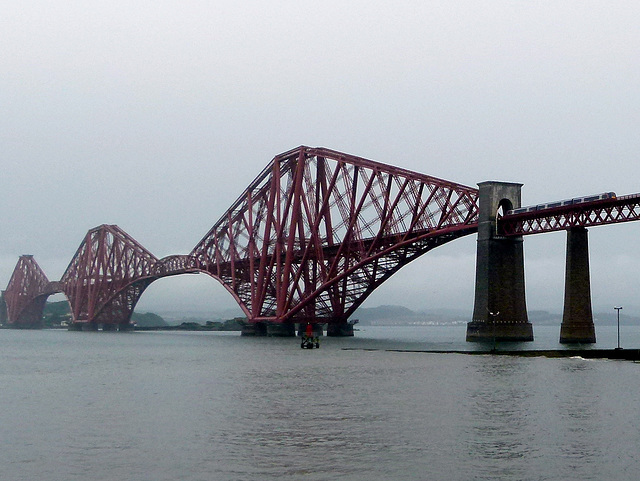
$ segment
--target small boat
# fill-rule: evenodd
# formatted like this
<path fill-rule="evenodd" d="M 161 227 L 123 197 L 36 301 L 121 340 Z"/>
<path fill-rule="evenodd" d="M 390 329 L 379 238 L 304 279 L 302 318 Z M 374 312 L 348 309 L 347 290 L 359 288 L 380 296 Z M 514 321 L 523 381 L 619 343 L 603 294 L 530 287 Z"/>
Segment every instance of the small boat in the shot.
<path fill-rule="evenodd" d="M 308 337 L 304 335 L 303 334 L 300 347 L 303 349 L 309 349 L 318 348 L 320 347 L 319 342 L 319 338 L 317 337 Z"/>
<path fill-rule="evenodd" d="M 303 349 L 311 349 L 320 347 L 319 342 L 319 337 L 315 336 L 314 337 L 313 328 L 309 322 L 306 326 L 305 332 L 301 338 L 301 343 L 300 347 Z"/>

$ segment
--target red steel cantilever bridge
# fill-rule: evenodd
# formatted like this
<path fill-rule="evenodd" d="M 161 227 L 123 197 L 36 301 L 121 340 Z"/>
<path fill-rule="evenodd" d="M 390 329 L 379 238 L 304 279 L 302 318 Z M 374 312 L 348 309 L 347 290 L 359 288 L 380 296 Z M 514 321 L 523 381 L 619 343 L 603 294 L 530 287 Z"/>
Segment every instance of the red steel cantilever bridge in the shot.
<path fill-rule="evenodd" d="M 42 309 L 48 296 L 62 291 L 70 303 L 74 327 L 128 328 L 133 309 L 146 287 L 159 278 L 187 273 L 205 273 L 217 279 L 231 294 L 245 313 L 250 325 L 292 327 L 296 323 L 329 323 L 329 328 L 345 326 L 351 314 L 381 284 L 406 264 L 432 249 L 450 241 L 478 231 L 478 189 L 324 148 L 311 148 L 303 146 L 275 157 L 187 255 L 175 255 L 159 259 L 115 225 L 103 225 L 89 230 L 59 282 L 49 281 L 32 256 L 21 256 L 3 296 L 6 306 L 7 323 L 15 327 L 36 327 L 41 325 Z M 497 220 L 501 236 L 512 236 L 640 219 L 640 195 L 505 216 Z"/>
<path fill-rule="evenodd" d="M 290 325 L 300 322 L 325 323 L 341 326 L 371 292 L 406 264 L 433 248 L 477 230 L 477 189 L 373 161 L 322 148 L 300 147 L 275 157 L 215 224 L 189 254 L 159 259 L 115 225 L 102 225 L 88 232 L 59 282 L 50 282 L 31 256 L 21 257 L 4 294 L 9 323 L 17 327 L 39 325 L 44 302 L 51 293 L 63 292 L 69 300 L 74 323 L 80 325 L 127 326 L 136 303 L 147 286 L 158 278 L 191 272 L 203 272 L 219 280 L 236 300 L 251 323 Z"/>

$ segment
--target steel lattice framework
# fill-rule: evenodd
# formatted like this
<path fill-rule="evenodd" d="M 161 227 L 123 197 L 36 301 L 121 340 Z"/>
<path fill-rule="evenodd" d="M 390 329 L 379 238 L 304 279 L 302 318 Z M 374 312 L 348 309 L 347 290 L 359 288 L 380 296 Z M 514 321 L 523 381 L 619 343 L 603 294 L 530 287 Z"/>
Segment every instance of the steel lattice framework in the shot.
<path fill-rule="evenodd" d="M 194 257 L 183 255 L 172 255 L 159 260 L 116 225 L 101 225 L 88 232 L 60 281 L 51 283 L 31 255 L 21 256 L 8 285 L 2 296 L 6 306 L 7 323 L 14 327 L 41 327 L 43 308 L 48 296 L 61 292 L 66 295 L 71 307 L 73 325 L 80 326 L 87 324 L 128 326 L 135 305 L 146 287 L 155 280 L 162 277 L 186 273 L 201 272 Z"/>
<path fill-rule="evenodd" d="M 144 290 L 155 278 L 151 275 L 153 267 L 158 261 L 156 257 L 116 225 L 102 225 L 89 231 L 86 235 L 61 279 L 61 286 L 71 305 L 74 322 L 114 323 L 125 324 L 129 323 L 133 308 Z"/>
<path fill-rule="evenodd" d="M 573 227 L 586 227 L 634 221 L 640 220 L 640 194 L 634 194 L 614 198 L 581 203 L 577 204 L 540 210 L 505 216 L 498 220 L 498 234 L 506 236 L 517 236 L 571 229 Z"/>
<path fill-rule="evenodd" d="M 188 255 L 175 255 L 159 259 L 116 225 L 101 225 L 88 232 L 59 282 L 50 282 L 32 256 L 21 256 L 3 296 L 9 324 L 19 327 L 41 326 L 42 309 L 48 295 L 63 291 L 70 302 L 74 324 L 128 325 L 134 307 L 146 287 L 156 279 L 177 274 L 203 272 L 219 280 L 234 297 L 251 322 L 345 322 L 353 312 L 375 289 L 403 266 L 432 249 L 459 237 L 476 232 L 478 227 L 478 189 L 323 148 L 300 147 L 275 157 Z M 640 194 L 504 216 L 497 220 L 498 235 L 516 236 L 582 227 L 640 220 Z"/>
<path fill-rule="evenodd" d="M 22 257 L 4 294 L 9 322 L 15 325 L 40 322 L 46 296 L 63 291 L 70 302 L 74 324 L 128 325 L 135 305 L 145 288 L 157 278 L 184 273 L 204 272 L 219 280 L 238 302 L 250 321 L 295 322 L 344 322 L 372 291 L 403 266 L 433 248 L 460 237 L 477 231 L 478 199 L 477 189 L 327 149 L 301 147 L 275 157 L 271 162 L 188 255 L 177 255 L 159 259 L 116 225 L 101 225 L 88 232 L 59 282 L 49 282 L 31 256 Z"/>
<path fill-rule="evenodd" d="M 323 148 L 300 147 L 276 157 L 271 162 L 191 252 L 202 269 L 219 280 L 234 296 L 250 320 L 278 322 L 344 322 L 372 291 L 403 266 L 431 249 L 449 241 L 477 231 L 478 199 L 477 189 Z"/>
<path fill-rule="evenodd" d="M 32 255 L 24 255 L 19 258 L 8 285 L 3 295 L 6 305 L 8 323 L 15 327 L 31 328 L 42 326 L 42 310 L 48 296 L 56 292 L 58 288 L 57 283 L 50 282 L 45 274 L 35 260 Z"/>

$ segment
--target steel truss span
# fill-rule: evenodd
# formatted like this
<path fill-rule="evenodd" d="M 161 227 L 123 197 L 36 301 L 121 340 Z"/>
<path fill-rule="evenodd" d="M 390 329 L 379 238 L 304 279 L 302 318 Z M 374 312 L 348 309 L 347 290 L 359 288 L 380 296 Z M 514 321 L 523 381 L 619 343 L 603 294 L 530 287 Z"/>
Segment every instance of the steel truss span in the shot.
<path fill-rule="evenodd" d="M 518 236 L 570 229 L 574 227 L 586 227 L 619 223 L 640 220 L 640 194 L 634 194 L 619 197 L 615 197 L 559 207 L 549 208 L 522 213 L 506 215 L 498 220 L 497 227 L 499 235 L 508 236 Z"/>
<path fill-rule="evenodd" d="M 57 292 L 58 283 L 51 283 L 32 255 L 23 255 L 19 259 L 8 284 L 7 288 L 3 293 L 3 299 L 6 305 L 7 321 L 15 327 L 28 328 L 42 327 L 42 310 L 49 295 Z"/>
<path fill-rule="evenodd" d="M 128 323 L 135 304 L 144 290 L 151 282 L 151 268 L 159 261 L 156 257 L 117 226 L 113 225 L 102 225 L 88 232 L 61 279 L 62 289 L 71 304 L 74 322 L 88 322 L 108 324 L 119 324 Z"/>
<path fill-rule="evenodd" d="M 174 255 L 159 259 L 116 225 L 100 225 L 87 233 L 60 281 L 51 283 L 31 255 L 21 256 L 0 303 L 6 322 L 16 327 L 38 327 L 42 321 L 42 310 L 47 296 L 62 291 L 70 303 L 74 325 L 128 326 L 133 309 L 146 288 L 158 278 L 187 273 L 205 273 L 220 281 L 236 300 L 250 321 L 284 323 L 303 322 L 344 323 L 359 305 L 380 285 L 403 266 L 437 246 L 478 231 L 478 189 L 323 148 L 300 147 L 275 157 L 216 223 L 188 255 Z M 616 198 L 609 196 L 593 201 L 586 198 L 570 205 L 542 204 L 525 212 L 509 213 L 497 219 L 498 235 L 515 236 L 636 220 L 640 220 L 640 194 Z"/>
<path fill-rule="evenodd" d="M 233 294 L 251 320 L 283 322 L 344 322 L 372 291 L 403 266 L 434 247 L 477 230 L 477 189 L 323 148 L 301 147 L 275 157 L 191 252 L 205 271 L 219 279 Z"/>
<path fill-rule="evenodd" d="M 59 282 L 50 283 L 31 255 L 21 258 L 4 295 L 10 324 L 31 322 L 41 316 L 46 296 L 61 291 L 68 297 L 75 324 L 128 325 L 134 307 L 146 287 L 157 278 L 185 273 L 204 272 L 220 281 L 238 302 L 250 321 L 343 323 L 371 292 L 406 264 L 435 247 L 477 231 L 478 189 L 323 148 L 300 147 L 275 157 L 188 255 L 177 255 L 159 259 L 117 226 L 101 225 L 88 232 Z"/>

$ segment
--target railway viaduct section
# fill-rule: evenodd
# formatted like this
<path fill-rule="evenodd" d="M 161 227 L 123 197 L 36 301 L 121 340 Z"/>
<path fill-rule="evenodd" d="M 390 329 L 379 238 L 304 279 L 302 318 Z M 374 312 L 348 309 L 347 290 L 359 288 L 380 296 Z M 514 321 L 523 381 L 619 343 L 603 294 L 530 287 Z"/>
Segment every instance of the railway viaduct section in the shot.
<path fill-rule="evenodd" d="M 613 194 L 521 208 L 521 183 L 481 182 L 478 189 L 323 148 L 300 147 L 276 156 L 188 254 L 159 259 L 116 225 L 102 225 L 88 231 L 60 281 L 50 281 L 31 255 L 21 256 L 0 302 L 0 322 L 15 328 L 41 327 L 43 307 L 49 294 L 63 292 L 72 308 L 72 329 L 130 329 L 133 309 L 145 289 L 160 277 L 201 272 L 218 280 L 238 303 L 248 319 L 243 334 L 266 335 L 295 335 L 295 326 L 311 324 L 318 331 L 326 323 L 328 335 L 354 335 L 350 318 L 357 307 L 380 285 L 408 263 L 440 245 L 477 232 L 476 287 L 473 317 L 467 328 L 467 341 L 494 339 L 518 341 L 533 340 L 532 325 L 528 322 L 525 298 L 523 236 L 563 229 L 568 232 L 564 314 L 561 329 L 561 342 L 595 342 L 590 296 L 587 227 L 640 219 L 640 195 L 617 197 Z"/>

